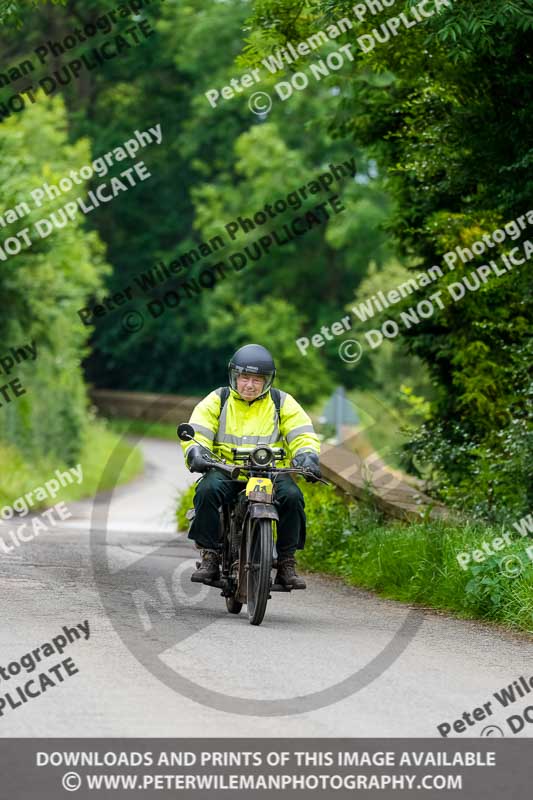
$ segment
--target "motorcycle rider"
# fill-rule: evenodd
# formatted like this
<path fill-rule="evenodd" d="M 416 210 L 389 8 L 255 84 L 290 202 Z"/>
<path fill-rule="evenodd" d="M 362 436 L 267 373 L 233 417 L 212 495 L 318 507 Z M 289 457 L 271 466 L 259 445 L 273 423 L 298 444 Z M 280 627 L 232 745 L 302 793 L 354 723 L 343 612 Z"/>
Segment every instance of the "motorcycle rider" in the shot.
<path fill-rule="evenodd" d="M 321 476 L 319 464 L 320 444 L 309 416 L 290 394 L 271 388 L 276 372 L 274 360 L 267 349 L 257 344 L 249 344 L 236 351 L 228 365 L 229 389 L 220 388 L 210 393 L 194 409 L 189 422 L 195 430 L 195 437 L 204 447 L 233 464 L 232 448 L 253 450 L 259 444 L 267 444 L 274 448 L 283 448 L 289 455 L 293 466 L 310 471 L 306 479 L 312 482 Z M 190 472 L 206 473 L 197 485 L 194 499 L 195 517 L 188 534 L 201 551 L 202 563 L 190 579 L 195 582 L 218 579 L 220 559 L 219 542 L 219 508 L 222 503 L 236 497 L 243 487 L 220 471 L 212 469 L 213 465 L 204 449 L 193 442 L 183 442 L 182 446 Z M 304 548 L 306 532 L 303 493 L 289 474 L 280 474 L 275 481 L 275 502 L 278 508 L 277 541 L 278 569 L 275 582 L 294 589 L 306 589 L 306 583 L 295 571 L 295 550 Z M 278 466 L 290 466 L 286 458 Z M 279 420 L 275 400 L 279 407 Z"/>

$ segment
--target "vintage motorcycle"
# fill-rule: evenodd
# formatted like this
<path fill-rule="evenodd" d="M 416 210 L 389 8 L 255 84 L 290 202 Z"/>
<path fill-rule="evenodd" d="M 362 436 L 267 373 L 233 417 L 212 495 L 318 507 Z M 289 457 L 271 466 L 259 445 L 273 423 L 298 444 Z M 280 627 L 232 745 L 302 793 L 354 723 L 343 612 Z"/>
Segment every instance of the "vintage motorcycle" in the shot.
<path fill-rule="evenodd" d="M 242 471 L 248 475 L 248 480 L 242 482 L 243 489 L 233 503 L 220 506 L 221 571 L 219 581 L 204 581 L 204 583 L 222 589 L 228 612 L 238 615 L 246 603 L 250 625 L 260 625 L 264 617 L 271 591 L 289 592 L 293 590 L 272 582 L 271 572 L 276 565 L 274 528 L 279 518 L 274 501 L 277 475 L 291 473 L 306 475 L 306 470 L 295 468 L 277 468 L 276 462 L 285 459 L 285 451 L 281 448 L 275 449 L 262 445 L 252 450 L 233 449 L 233 460 L 239 464 L 229 464 L 202 446 L 194 437 L 195 430 L 190 424 L 182 423 L 177 428 L 178 437 L 184 441 L 195 441 L 213 462 L 213 469 L 223 470 L 232 480 L 237 480 Z M 187 513 L 190 521 L 194 517 L 194 509 Z"/>

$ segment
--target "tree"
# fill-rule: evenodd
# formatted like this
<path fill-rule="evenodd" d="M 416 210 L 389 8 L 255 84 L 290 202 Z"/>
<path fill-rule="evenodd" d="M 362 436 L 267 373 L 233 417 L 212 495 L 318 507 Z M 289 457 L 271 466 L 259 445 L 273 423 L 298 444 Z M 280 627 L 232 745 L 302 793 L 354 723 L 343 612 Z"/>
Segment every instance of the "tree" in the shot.
<path fill-rule="evenodd" d="M 22 16 L 27 9 L 35 9 L 48 2 L 64 5 L 67 0 L 0 0 L 0 25 L 9 26 L 13 26 L 18 28 L 22 27 L 23 23 Z"/>
<path fill-rule="evenodd" d="M 268 297 L 263 302 L 254 304 L 244 303 L 237 298 L 230 299 L 227 304 L 214 307 L 209 322 L 204 341 L 208 344 L 213 341 L 223 341 L 231 353 L 240 347 L 251 342 L 257 342 L 268 348 L 274 355 L 277 369 L 276 385 L 294 395 L 301 403 L 313 403 L 330 389 L 330 383 L 327 373 L 317 351 L 313 347 L 303 359 L 294 344 L 299 332 L 302 322 L 294 306 L 284 300 Z M 224 385 L 227 381 L 226 364 L 222 359 L 216 373 Z"/>
<path fill-rule="evenodd" d="M 416 270 L 443 262 L 444 255 L 458 247 L 466 248 L 528 212 L 532 186 L 530 121 L 533 98 L 531 78 L 533 12 L 528 1 L 503 4 L 495 0 L 468 0 L 453 4 L 427 20 L 364 52 L 359 46 L 350 78 L 323 113 L 333 117 L 336 134 L 348 137 L 375 156 L 395 205 L 389 228 L 399 252 Z M 524 301 L 528 294 L 527 265 L 490 282 L 401 334 L 407 348 L 427 365 L 435 390 L 431 417 L 412 446 L 412 451 L 431 458 L 443 490 L 461 487 L 455 494 L 480 510 L 503 513 L 528 507 L 525 446 L 528 383 L 522 360 L 526 354 L 530 314 Z M 298 41 L 327 22 L 352 13 L 352 3 L 325 0 L 301 5 L 282 8 L 279 3 L 259 0 L 252 25 L 254 53 L 265 52 L 275 36 Z M 482 257 L 457 262 L 453 272 L 446 270 L 441 281 L 419 292 L 417 302 L 465 277 L 476 267 L 509 251 L 509 238 Z M 390 8 L 355 23 L 349 39 L 370 35 L 393 14 Z M 521 230 L 511 246 L 523 243 L 529 233 Z M 413 3 L 403 4 L 407 15 Z"/>
<path fill-rule="evenodd" d="M 80 450 L 87 421 L 87 403 L 81 363 L 86 352 L 87 332 L 80 327 L 76 311 L 83 306 L 85 297 L 99 286 L 106 269 L 103 246 L 95 232 L 84 232 L 81 212 L 66 226 L 54 230 L 44 238 L 39 238 L 35 228 L 36 221 L 47 219 L 70 199 L 63 196 L 37 207 L 29 192 L 47 183 L 56 184 L 73 169 L 79 169 L 91 161 L 89 142 L 85 139 L 69 144 L 67 119 L 62 99 L 56 98 L 35 106 L 31 115 L 15 115 L 2 122 L 2 158 L 0 162 L 0 205 L 7 220 L 7 211 L 27 202 L 30 213 L 3 228 L 0 246 L 26 227 L 33 244 L 4 260 L 0 273 L 0 292 L 3 308 L 0 324 L 1 339 L 6 353 L 33 342 L 37 357 L 14 365 L 2 382 L 18 378 L 26 394 L 3 405 L 0 411 L 0 437 L 17 445 L 28 456 L 45 453 L 67 463 L 75 463 Z"/>

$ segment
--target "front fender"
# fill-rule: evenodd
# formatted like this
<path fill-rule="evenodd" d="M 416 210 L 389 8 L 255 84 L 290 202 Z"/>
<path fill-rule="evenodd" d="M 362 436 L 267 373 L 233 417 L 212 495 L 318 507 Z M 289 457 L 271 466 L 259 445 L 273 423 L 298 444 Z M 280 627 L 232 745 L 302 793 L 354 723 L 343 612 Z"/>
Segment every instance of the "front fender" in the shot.
<path fill-rule="evenodd" d="M 260 518 L 271 519 L 278 521 L 279 519 L 277 508 L 272 504 L 255 502 L 251 502 L 248 511 L 249 519 L 256 519 Z"/>

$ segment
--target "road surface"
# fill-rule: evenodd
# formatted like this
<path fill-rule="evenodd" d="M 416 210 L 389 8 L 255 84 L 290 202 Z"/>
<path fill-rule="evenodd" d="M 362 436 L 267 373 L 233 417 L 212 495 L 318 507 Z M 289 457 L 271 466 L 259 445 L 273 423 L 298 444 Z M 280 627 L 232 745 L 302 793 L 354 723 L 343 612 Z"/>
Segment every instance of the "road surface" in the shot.
<path fill-rule="evenodd" d="M 525 698 L 508 709 L 499 708 L 492 694 L 521 676 L 531 677 L 532 640 L 495 628 L 426 611 L 412 612 L 402 604 L 381 600 L 368 593 L 348 588 L 336 581 L 308 575 L 308 591 L 273 595 L 262 627 L 249 626 L 245 614 L 230 616 L 218 591 L 189 583 L 196 553 L 184 534 L 174 533 L 173 511 L 178 491 L 195 479 L 185 469 L 180 449 L 171 442 L 146 439 L 141 443 L 146 459 L 145 476 L 113 493 L 106 522 L 90 500 L 68 505 L 74 518 L 1 556 L 2 620 L 0 631 L 0 666 L 5 666 L 60 634 L 62 627 L 89 621 L 91 637 L 68 644 L 61 658 L 71 657 L 80 671 L 15 709 L 6 706 L 0 719 L 0 736 L 94 736 L 193 737 L 198 736 L 437 737 L 437 725 L 455 720 L 492 699 L 493 716 L 468 728 L 461 736 L 477 736 L 490 723 L 505 729 L 505 718 L 528 705 Z M 410 614 L 407 633 L 397 636 L 388 668 L 379 660 Z M 0 682 L 0 696 L 24 682 L 24 674 Z M 362 688 L 351 695 L 344 689 L 354 675 Z M 99 498 L 97 509 L 105 512 L 110 498 Z M 59 660 L 52 656 L 42 661 L 40 670 Z M 520 735 L 531 736 L 533 725 L 526 724 Z"/>

